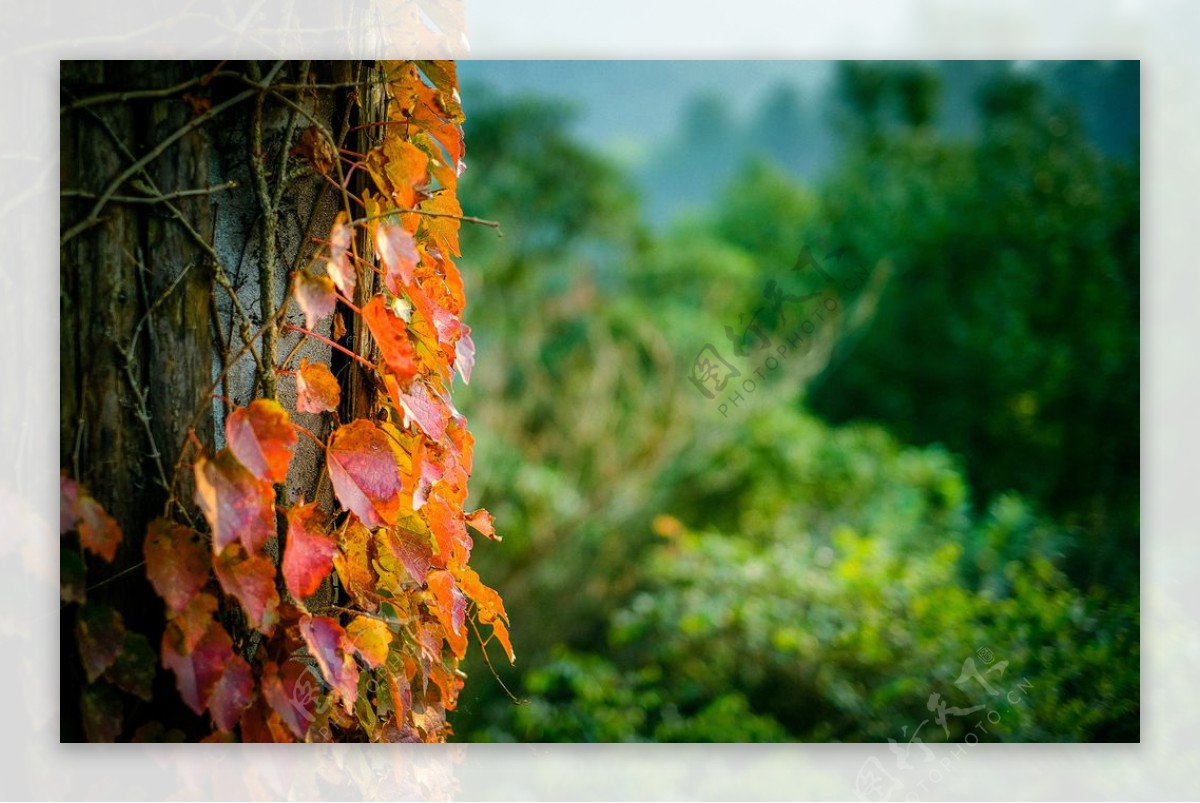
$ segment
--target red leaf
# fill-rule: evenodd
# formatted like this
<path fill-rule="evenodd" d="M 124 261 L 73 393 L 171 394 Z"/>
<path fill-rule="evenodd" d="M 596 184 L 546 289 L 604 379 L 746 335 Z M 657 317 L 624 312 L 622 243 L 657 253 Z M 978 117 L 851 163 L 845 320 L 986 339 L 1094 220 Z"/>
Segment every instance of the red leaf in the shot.
<path fill-rule="evenodd" d="M 323 616 L 304 616 L 300 623 L 300 631 L 311 655 L 316 661 L 327 683 L 341 694 L 342 701 L 347 711 L 352 713 L 356 697 L 359 671 L 349 651 L 344 629 L 333 619 Z"/>
<path fill-rule="evenodd" d="M 407 326 L 403 319 L 395 315 L 388 309 L 383 295 L 374 295 L 362 309 L 362 315 L 376 343 L 390 372 L 400 378 L 405 379 L 412 377 L 416 372 L 415 352 L 406 332 Z"/>
<path fill-rule="evenodd" d="M 385 382 L 396 407 L 403 410 L 405 415 L 404 424 L 408 428 L 414 421 L 425 434 L 435 441 L 440 441 L 444 435 L 451 414 L 446 404 L 440 396 L 432 391 L 422 379 L 416 377 L 403 388 L 387 375 Z"/>
<path fill-rule="evenodd" d="M 327 449 L 327 461 L 331 483 L 336 494 L 343 506 L 355 513 L 365 526 L 372 528 L 394 523 L 399 512 L 402 486 L 399 464 L 391 439 L 369 420 L 359 419 L 337 429 L 330 436 Z"/>
<path fill-rule="evenodd" d="M 494 528 L 494 521 L 492 515 L 485 509 L 481 508 L 465 514 L 465 521 L 476 530 L 487 537 L 497 541 L 502 540 L 496 536 Z"/>
<path fill-rule="evenodd" d="M 412 455 L 412 464 L 414 481 L 413 504 L 413 510 L 418 511 L 425 505 L 433 488 L 434 484 L 444 477 L 446 468 L 443 460 L 435 459 L 439 456 L 426 447 L 424 438 L 416 437 Z"/>
<path fill-rule="evenodd" d="M 295 274 L 293 295 L 305 316 L 307 329 L 314 329 L 318 322 L 332 312 L 337 304 L 333 281 L 327 276 L 315 276 L 304 270 L 299 270 Z"/>
<path fill-rule="evenodd" d="M 364 616 L 356 616 L 349 624 L 346 629 L 347 640 L 356 652 L 360 655 L 370 668 L 374 669 L 383 665 L 387 659 L 392 636 L 387 624 L 382 621 Z"/>
<path fill-rule="evenodd" d="M 121 614 L 107 605 L 89 604 L 82 607 L 79 612 L 76 627 L 76 631 L 80 655 L 88 682 L 91 683 L 115 662 L 123 647 L 125 631 Z"/>
<path fill-rule="evenodd" d="M 296 598 L 302 600 L 315 593 L 331 569 L 337 544 L 323 532 L 323 517 L 316 502 L 305 505 L 300 505 L 290 508 L 287 513 L 288 523 L 287 541 L 282 564 L 282 569 L 288 591 Z"/>
<path fill-rule="evenodd" d="M 208 582 L 211 562 L 201 535 L 190 528 L 159 517 L 149 525 L 144 547 L 148 578 L 160 597 L 164 599 L 171 610 L 182 611 L 192 599 Z"/>
<path fill-rule="evenodd" d="M 224 667 L 222 674 L 212 687 L 207 706 L 219 730 L 229 732 L 238 722 L 242 712 L 251 702 L 253 694 L 253 680 L 249 665 L 240 655 L 232 655 Z"/>
<path fill-rule="evenodd" d="M 330 257 L 326 265 L 327 273 L 345 297 L 353 299 L 357 280 L 356 270 L 350 259 L 350 254 L 352 231 L 346 223 L 346 216 L 344 212 L 338 214 L 336 221 L 331 234 L 331 246 Z"/>
<path fill-rule="evenodd" d="M 215 553 L 239 538 L 248 552 L 257 553 L 275 532 L 274 489 L 270 483 L 258 479 L 241 464 L 229 449 L 222 449 L 214 458 L 200 457 L 195 464 L 195 501 L 205 516 L 213 532 L 213 548 Z"/>
<path fill-rule="evenodd" d="M 196 714 L 202 714 L 207 705 L 213 688 L 222 677 L 226 666 L 233 657 L 232 641 L 218 622 L 211 621 L 203 637 L 190 652 L 184 651 L 177 641 L 178 633 L 169 627 L 164 633 L 162 648 L 162 665 L 175 671 L 178 689 L 183 700 Z"/>
<path fill-rule="evenodd" d="M 75 529 L 78 519 L 78 501 L 79 489 L 78 484 L 63 471 L 60 475 L 60 535 Z"/>
<path fill-rule="evenodd" d="M 270 633 L 278 619 L 277 611 L 279 598 L 275 585 L 275 567 L 269 556 L 253 555 L 238 559 L 239 547 L 231 546 L 218 555 L 214 563 L 215 572 L 222 587 L 227 593 L 237 598 L 252 624 L 263 633 Z"/>
<path fill-rule="evenodd" d="M 429 572 L 427 579 L 427 584 L 436 604 L 432 607 L 432 611 L 441 623 L 445 632 L 447 640 L 456 656 L 461 658 L 465 655 L 466 643 L 465 621 L 467 602 L 465 595 L 459 589 L 453 577 L 448 571 L 436 569 Z"/>
<path fill-rule="evenodd" d="M 412 235 L 397 224 L 382 221 L 375 230 L 376 248 L 385 269 L 384 279 L 388 289 L 393 295 L 400 296 L 405 288 L 414 282 L 414 271 L 420 258 Z"/>
<path fill-rule="evenodd" d="M 327 366 L 322 363 L 312 363 L 302 358 L 296 377 L 297 383 L 297 410 L 301 412 L 318 413 L 335 411 L 339 405 L 341 392 L 338 382 Z"/>
<path fill-rule="evenodd" d="M 314 714 L 315 703 L 320 694 L 320 687 L 310 667 L 296 660 L 288 660 L 281 669 L 275 662 L 268 663 L 263 667 L 262 682 L 263 698 L 297 738 L 304 738 Z"/>
<path fill-rule="evenodd" d="M 226 436 L 229 448 L 243 465 L 259 479 L 280 483 L 286 480 L 289 462 L 298 437 L 285 409 L 275 401 L 263 399 L 254 400 L 248 407 L 235 409 L 226 419 Z"/>

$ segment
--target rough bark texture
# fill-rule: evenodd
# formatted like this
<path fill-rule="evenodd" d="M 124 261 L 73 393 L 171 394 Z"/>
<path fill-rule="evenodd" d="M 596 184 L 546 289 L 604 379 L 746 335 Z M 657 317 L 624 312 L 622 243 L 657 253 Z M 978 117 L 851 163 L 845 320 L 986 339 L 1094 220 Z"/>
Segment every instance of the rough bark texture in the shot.
<path fill-rule="evenodd" d="M 264 313 L 284 302 L 291 271 L 319 250 L 310 238 L 327 236 L 336 208 L 335 193 L 323 191 L 323 180 L 299 169 L 303 160 L 286 156 L 310 121 L 287 105 L 254 95 L 200 125 L 195 122 L 205 111 L 245 91 L 247 84 L 227 77 L 162 97 L 117 98 L 64 112 L 61 119 L 61 229 L 65 232 L 87 217 L 114 178 L 180 131 L 186 131 L 119 187 L 99 213 L 99 221 L 64 243 L 61 250 L 61 427 L 60 466 L 85 485 L 119 523 L 125 536 L 113 564 L 87 558 L 88 601 L 107 602 L 122 611 L 127 629 L 146 635 L 156 648 L 163 629 L 162 607 L 140 567 L 146 524 L 162 512 L 168 497 L 163 480 L 194 519 L 191 472 L 186 464 L 174 482 L 175 467 L 192 426 L 205 447 L 222 446 L 224 400 L 208 398 L 225 363 L 264 322 Z M 62 104 L 99 95 L 164 89 L 211 73 L 218 64 L 182 62 L 62 62 Z M 60 690 L 64 742 L 79 740 L 79 701 L 84 679 L 72 654 L 74 615 L 63 614 L 60 631 L 63 656 Z M 179 703 L 171 674 L 158 669 L 152 705 L 127 713 L 122 740 L 148 720 L 203 723 Z M 276 380 L 273 372 L 258 372 L 254 358 L 246 353 L 218 383 L 214 393 L 243 405 Z M 344 129 L 345 90 L 325 89 L 291 95 L 295 103 L 336 133 Z M 321 455 L 313 445 L 302 438 L 285 493 L 293 499 L 316 494 Z M 277 208 L 265 216 L 258 169 L 272 196 L 284 181 Z M 253 77 L 276 66 L 226 63 L 219 68 Z M 293 406 L 294 382 L 281 376 L 276 391 L 284 405 Z M 329 347 L 307 342 L 299 353 L 329 362 Z M 324 63 L 311 67 L 319 83 L 335 81 L 335 65 Z M 279 72 L 297 84 L 310 78 L 293 62 Z M 262 287 L 264 256 L 274 253 L 272 287 Z M 279 336 L 278 358 L 290 353 L 298 338 Z M 300 415 L 297 422 L 317 428 L 320 417 Z M 337 75 L 353 75 L 355 67 L 338 66 Z M 262 337 L 254 339 L 255 352 L 264 355 Z"/>

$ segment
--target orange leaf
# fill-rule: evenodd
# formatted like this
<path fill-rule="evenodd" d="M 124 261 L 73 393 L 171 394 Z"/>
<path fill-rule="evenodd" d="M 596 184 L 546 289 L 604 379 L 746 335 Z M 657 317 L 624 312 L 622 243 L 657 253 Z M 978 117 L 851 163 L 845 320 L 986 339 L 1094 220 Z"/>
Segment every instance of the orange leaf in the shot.
<path fill-rule="evenodd" d="M 304 270 L 298 270 L 295 274 L 293 295 L 305 316 L 307 328 L 313 329 L 319 321 L 331 313 L 336 305 L 336 296 L 332 279 L 327 276 L 315 276 Z"/>
<path fill-rule="evenodd" d="M 487 510 L 482 508 L 465 514 L 465 522 L 487 537 L 497 541 L 502 540 L 495 535 L 493 516 Z"/>
<path fill-rule="evenodd" d="M 327 449 L 327 464 L 334 491 L 342 505 L 353 512 L 365 526 L 372 528 L 394 523 L 399 513 L 402 484 L 398 460 L 389 437 L 369 420 L 359 419 L 337 429 L 330 436 Z"/>
<path fill-rule="evenodd" d="M 275 585 L 275 567 L 269 556 L 253 555 L 239 558 L 240 548 L 232 545 L 217 556 L 214 566 L 215 572 L 222 588 L 238 600 L 253 625 L 262 632 L 269 634 L 278 620 L 277 609 L 280 601 Z"/>
<path fill-rule="evenodd" d="M 175 630 L 180 648 L 185 653 L 192 651 L 206 632 L 218 607 L 217 599 L 212 594 L 201 592 L 194 596 L 182 610 L 169 613 L 168 629 Z"/>
<path fill-rule="evenodd" d="M 297 387 L 297 410 L 301 412 L 318 413 L 335 411 L 340 403 L 341 388 L 338 382 L 327 366 L 322 363 L 311 363 L 303 357 L 296 375 Z"/>
<path fill-rule="evenodd" d="M 260 479 L 280 483 L 286 481 L 288 466 L 298 437 L 285 409 L 275 401 L 258 398 L 247 407 L 235 409 L 226 419 L 226 436 L 229 447 L 242 464 Z"/>
<path fill-rule="evenodd" d="M 386 623 L 366 616 L 356 616 L 346 628 L 347 640 L 372 670 L 381 666 L 387 661 L 392 635 Z"/>
<path fill-rule="evenodd" d="M 442 625 L 447 641 L 456 656 L 461 658 L 465 655 L 466 641 L 465 619 L 468 600 L 458 587 L 453 577 L 448 571 L 436 569 L 430 571 L 427 576 L 427 584 L 436 604 L 430 607 L 432 611 Z"/>
<path fill-rule="evenodd" d="M 374 612 L 378 607 L 377 597 L 375 593 L 376 577 L 371 568 L 370 544 L 372 539 L 370 531 L 357 520 L 351 519 L 339 537 L 339 549 L 333 556 L 334 565 L 342 585 L 354 600 L 363 610 Z"/>
<path fill-rule="evenodd" d="M 444 254 L 455 256 L 460 256 L 458 234 L 462 210 L 454 193 L 449 190 L 440 190 L 418 206 L 421 211 L 436 214 L 432 215 L 422 215 L 422 224 L 423 230 L 430 243 Z"/>
<path fill-rule="evenodd" d="M 287 540 L 282 563 L 282 569 L 288 591 L 300 601 L 315 593 L 331 569 L 336 545 L 323 531 L 323 517 L 316 502 L 305 505 L 296 505 L 287 511 L 288 525 Z"/>
<path fill-rule="evenodd" d="M 118 524 L 88 492 L 82 485 L 69 478 L 65 473 L 60 473 L 60 532 L 76 530 L 84 548 L 111 564 L 123 534 Z"/>
<path fill-rule="evenodd" d="M 148 578 L 158 595 L 164 599 L 171 610 L 178 612 L 184 610 L 190 601 L 208 583 L 211 562 L 206 548 L 199 533 L 190 528 L 159 517 L 149 525 L 144 547 Z"/>
<path fill-rule="evenodd" d="M 386 301 L 382 295 L 374 295 L 362 309 L 363 318 L 380 349 L 389 370 L 398 377 L 405 379 L 413 376 L 416 371 L 413 347 L 406 333 L 407 327 L 405 321 L 387 308 Z"/>
<path fill-rule="evenodd" d="M 212 529 L 214 552 L 219 552 L 227 545 L 240 538 L 247 551 L 253 553 L 260 551 L 267 540 L 275 534 L 274 489 L 270 483 L 258 479 L 242 465 L 227 447 L 217 453 L 214 458 L 200 457 L 195 464 L 195 501 Z"/>

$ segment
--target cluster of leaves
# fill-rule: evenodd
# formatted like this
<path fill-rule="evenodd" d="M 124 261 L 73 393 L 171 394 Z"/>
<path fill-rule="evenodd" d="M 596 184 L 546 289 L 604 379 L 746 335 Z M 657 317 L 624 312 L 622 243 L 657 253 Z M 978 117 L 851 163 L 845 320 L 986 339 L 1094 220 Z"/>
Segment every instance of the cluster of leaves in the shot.
<path fill-rule="evenodd" d="M 473 542 L 466 527 L 496 539 L 491 516 L 486 510 L 464 511 L 474 443 L 465 419 L 449 401 L 453 376 L 469 381 L 475 355 L 469 328 L 462 322 L 464 287 L 455 263 L 461 214 L 455 194 L 464 150 L 454 64 L 447 62 L 384 63 L 389 104 L 383 139 L 360 163 L 374 184 L 359 197 L 344 191 L 347 211 L 338 215 L 316 273 L 305 267 L 293 273 L 292 296 L 306 318 L 305 336 L 341 305 L 371 336 L 367 354 L 348 353 L 377 389 L 372 416 L 340 422 L 341 386 L 328 365 L 303 359 L 293 372 L 284 363 L 277 372 L 296 377 L 296 411 L 329 415 L 334 426 L 324 441 L 296 422 L 279 402 L 263 397 L 227 413 L 223 447 L 212 455 L 194 440 L 194 500 L 208 527 L 207 534 L 165 516 L 150 523 L 143 542 L 147 577 L 167 608 L 160 655 L 188 708 L 213 720 L 212 740 L 275 741 L 440 741 L 451 733 L 445 714 L 456 707 L 469 634 L 496 639 L 513 661 L 504 603 L 468 564 Z M 153 651 L 144 637 L 124 632 L 119 612 L 87 605 L 79 613 L 79 644 L 89 683 L 100 677 L 133 693 L 149 694 L 144 672 Z M 83 489 L 63 477 L 63 530 L 77 530 L 82 546 L 110 561 L 122 533 Z M 276 486 L 285 483 L 301 432 L 320 445 L 334 503 L 279 504 Z M 104 685 L 85 692 L 85 722 L 89 738 L 114 737 L 103 730 L 113 711 Z M 78 562 L 64 549 L 64 601 L 84 601 Z M 331 171 L 334 161 L 318 159 L 322 134 L 311 128 L 298 146 L 318 171 Z M 348 215 L 351 202 L 360 204 L 361 218 Z"/>

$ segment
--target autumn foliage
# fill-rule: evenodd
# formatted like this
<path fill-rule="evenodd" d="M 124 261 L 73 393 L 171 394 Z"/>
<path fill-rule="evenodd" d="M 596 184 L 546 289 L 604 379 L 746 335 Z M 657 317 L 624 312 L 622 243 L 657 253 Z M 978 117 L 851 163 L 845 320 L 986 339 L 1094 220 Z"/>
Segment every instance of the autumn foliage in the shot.
<path fill-rule="evenodd" d="M 145 575 L 164 605 L 166 624 L 161 635 L 127 632 L 120 611 L 87 601 L 83 555 L 64 539 L 63 602 L 78 603 L 77 641 L 88 683 L 81 706 L 89 739 L 111 739 L 121 730 L 118 690 L 149 700 L 157 666 L 173 673 L 179 696 L 191 710 L 212 720 L 212 741 L 442 741 L 451 733 L 445 715 L 454 708 L 465 678 L 458 667 L 473 639 L 485 649 L 494 640 L 513 661 L 505 604 L 469 565 L 474 532 L 496 539 L 490 513 L 463 510 L 472 463 L 473 437 L 449 398 L 455 376 L 469 382 L 474 356 L 462 279 L 455 265 L 462 213 L 455 195 L 464 149 L 454 66 L 452 62 L 397 62 L 381 64 L 388 106 L 378 145 L 353 165 L 370 178 L 361 194 L 352 194 L 330 155 L 334 147 L 316 126 L 303 132 L 296 149 L 343 192 L 345 203 L 317 260 L 292 272 L 290 298 L 305 317 L 305 327 L 282 327 L 314 339 L 317 326 L 336 313 L 370 334 L 349 364 L 372 390 L 370 413 L 344 422 L 346 390 L 329 364 L 289 355 L 274 371 L 296 387 L 295 411 L 266 396 L 226 411 L 221 449 L 191 438 L 178 465 L 193 480 L 196 517 L 182 516 L 184 503 L 173 504 L 138 537 L 144 540 Z M 63 472 L 61 528 L 97 559 L 111 562 L 123 533 L 88 491 Z M 286 503 L 283 492 L 300 438 L 320 444 L 327 501 Z M 327 416 L 330 434 L 323 439 L 292 420 L 295 412 Z"/>

